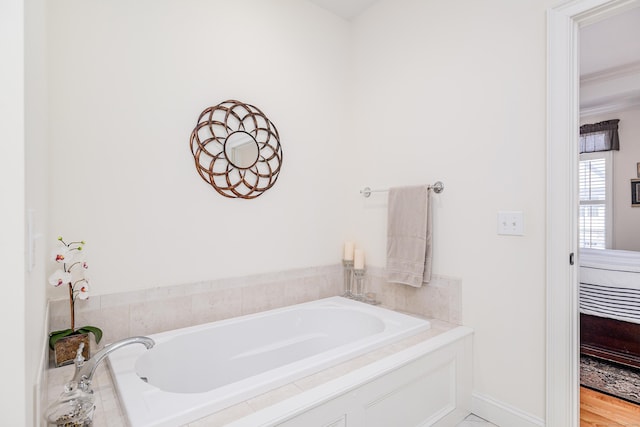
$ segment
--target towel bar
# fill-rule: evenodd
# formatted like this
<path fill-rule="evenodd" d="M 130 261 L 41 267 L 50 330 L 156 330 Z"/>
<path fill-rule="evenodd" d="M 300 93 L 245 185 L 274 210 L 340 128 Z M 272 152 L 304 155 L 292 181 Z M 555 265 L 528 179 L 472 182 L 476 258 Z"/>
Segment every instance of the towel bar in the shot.
<path fill-rule="evenodd" d="M 389 190 L 387 189 L 372 189 L 368 187 L 363 188 L 365 189 L 360 190 L 360 194 L 364 197 L 367 198 L 372 194 L 370 193 L 379 192 L 386 192 Z M 444 184 L 440 181 L 436 181 L 433 185 L 429 185 L 428 188 L 438 194 L 444 191 Z"/>

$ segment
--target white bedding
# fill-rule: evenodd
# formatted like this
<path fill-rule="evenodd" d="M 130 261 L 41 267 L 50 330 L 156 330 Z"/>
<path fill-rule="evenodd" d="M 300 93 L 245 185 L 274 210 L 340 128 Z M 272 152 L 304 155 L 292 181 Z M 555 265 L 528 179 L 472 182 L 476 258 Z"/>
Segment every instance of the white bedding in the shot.
<path fill-rule="evenodd" d="M 580 309 L 582 313 L 631 322 L 640 324 L 640 252 L 612 250 L 581 249 L 579 254 L 580 268 Z"/>

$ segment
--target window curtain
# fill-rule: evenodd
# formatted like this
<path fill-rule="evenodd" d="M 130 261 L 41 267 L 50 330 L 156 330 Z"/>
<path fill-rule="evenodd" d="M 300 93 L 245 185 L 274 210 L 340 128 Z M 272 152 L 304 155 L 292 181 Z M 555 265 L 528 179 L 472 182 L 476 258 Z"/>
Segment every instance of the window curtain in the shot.
<path fill-rule="evenodd" d="M 618 127 L 619 119 L 614 119 L 592 124 L 585 124 L 580 127 L 580 153 L 596 152 L 601 151 L 619 150 L 619 142 Z"/>

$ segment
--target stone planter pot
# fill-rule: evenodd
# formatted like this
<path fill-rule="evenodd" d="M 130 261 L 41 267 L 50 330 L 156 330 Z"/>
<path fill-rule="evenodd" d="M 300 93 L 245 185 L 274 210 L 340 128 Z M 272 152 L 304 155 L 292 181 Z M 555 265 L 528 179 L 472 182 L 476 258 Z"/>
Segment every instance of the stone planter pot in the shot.
<path fill-rule="evenodd" d="M 80 343 L 85 343 L 82 354 L 87 361 L 90 355 L 90 348 L 89 333 L 84 334 L 70 335 L 57 341 L 54 346 L 54 362 L 56 367 L 67 365 L 72 363 L 76 356 Z"/>

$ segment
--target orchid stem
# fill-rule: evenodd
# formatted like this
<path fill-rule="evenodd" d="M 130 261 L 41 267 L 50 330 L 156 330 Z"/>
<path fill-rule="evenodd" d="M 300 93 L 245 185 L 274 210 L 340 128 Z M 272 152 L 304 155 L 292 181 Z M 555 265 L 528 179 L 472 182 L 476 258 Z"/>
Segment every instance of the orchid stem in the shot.
<path fill-rule="evenodd" d="M 74 305 L 75 305 L 74 297 L 73 292 L 74 294 L 73 286 L 70 282 L 69 284 L 69 290 L 70 306 L 71 326 L 71 330 L 75 332 L 75 309 Z"/>

